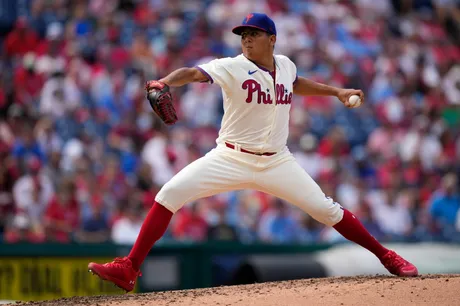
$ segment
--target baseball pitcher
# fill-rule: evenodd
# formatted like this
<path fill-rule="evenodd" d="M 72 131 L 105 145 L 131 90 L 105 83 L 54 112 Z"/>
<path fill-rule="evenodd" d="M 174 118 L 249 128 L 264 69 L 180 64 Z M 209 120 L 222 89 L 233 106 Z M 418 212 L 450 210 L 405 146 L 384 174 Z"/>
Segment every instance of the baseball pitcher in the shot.
<path fill-rule="evenodd" d="M 127 291 L 133 290 L 142 263 L 156 241 L 162 237 L 174 213 L 187 203 L 223 192 L 244 189 L 253 189 L 273 195 L 297 206 L 323 224 L 334 227 L 343 236 L 367 249 L 375 255 L 390 273 L 400 276 L 418 276 L 417 268 L 394 252 L 383 247 L 363 226 L 353 214 L 325 195 L 316 182 L 300 167 L 287 147 L 289 114 L 293 95 L 311 96 L 316 95 L 337 97 L 347 108 L 356 106 L 349 97 L 358 96 L 360 103 L 364 102 L 364 95 L 361 90 L 337 88 L 318 83 L 297 75 L 296 65 L 286 56 L 273 54 L 277 36 L 275 24 L 267 15 L 253 12 L 244 18 L 242 24 L 233 29 L 234 34 L 241 36 L 242 54 L 232 58 L 216 59 L 193 68 L 180 68 L 162 79 L 146 82 L 146 95 L 155 113 L 167 124 L 174 124 L 177 120 L 176 112 L 171 102 L 172 98 L 169 89 L 195 82 L 217 83 L 222 89 L 224 114 L 215 148 L 183 169 L 163 186 L 145 220 L 138 237 L 129 255 L 105 264 L 90 263 L 88 267 L 91 272 Z"/>

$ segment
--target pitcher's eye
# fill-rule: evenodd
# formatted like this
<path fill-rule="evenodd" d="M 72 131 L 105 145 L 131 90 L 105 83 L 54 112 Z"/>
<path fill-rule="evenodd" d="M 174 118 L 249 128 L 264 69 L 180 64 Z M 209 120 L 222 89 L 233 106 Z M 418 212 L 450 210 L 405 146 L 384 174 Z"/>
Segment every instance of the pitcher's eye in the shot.
<path fill-rule="evenodd" d="M 245 31 L 247 32 L 242 32 L 241 37 L 243 39 L 247 37 L 248 36 L 252 37 L 253 38 L 257 37 L 262 33 L 258 31 Z"/>

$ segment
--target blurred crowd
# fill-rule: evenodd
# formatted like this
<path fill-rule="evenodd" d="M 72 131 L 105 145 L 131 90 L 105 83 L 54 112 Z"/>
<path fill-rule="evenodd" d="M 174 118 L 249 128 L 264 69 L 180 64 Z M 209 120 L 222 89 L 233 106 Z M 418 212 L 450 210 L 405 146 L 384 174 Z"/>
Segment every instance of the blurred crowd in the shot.
<path fill-rule="evenodd" d="M 153 113 L 145 98 L 143 86 L 146 80 L 161 78 L 176 68 L 195 65 L 220 57 L 240 54 L 239 37 L 229 31 L 251 11 L 265 12 L 274 19 L 279 33 L 275 52 L 289 56 L 297 65 L 299 75 L 334 86 L 363 89 L 367 103 L 358 109 L 348 110 L 334 97 L 297 97 L 293 99 L 288 146 L 300 164 L 319 184 L 326 194 L 356 214 L 375 237 L 383 241 L 437 241 L 460 242 L 460 2 L 455 0 L 272 0 L 17 0 L 0 0 L 0 236 L 4 243 L 57 241 L 97 243 L 107 241 L 123 244 L 133 244 L 144 218 L 161 186 L 182 168 L 214 147 L 223 111 L 221 91 L 217 85 L 193 84 L 172 90 L 180 120 L 175 126 L 165 127 Z M 326 228 L 290 204 L 253 190 L 221 194 L 189 203 L 177 213 L 162 241 L 174 240 L 185 241 L 227 240 L 244 242 L 295 243 L 336 242 L 342 239 L 333 229 Z"/>

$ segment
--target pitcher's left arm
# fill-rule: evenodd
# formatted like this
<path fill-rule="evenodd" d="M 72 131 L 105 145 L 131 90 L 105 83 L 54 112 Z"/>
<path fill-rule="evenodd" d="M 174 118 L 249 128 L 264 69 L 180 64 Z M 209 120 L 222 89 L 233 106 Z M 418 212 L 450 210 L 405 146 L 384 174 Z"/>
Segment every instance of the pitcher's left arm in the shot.
<path fill-rule="evenodd" d="M 346 107 L 351 107 L 349 100 L 350 96 L 355 95 L 359 95 L 362 104 L 364 101 L 364 94 L 362 90 L 340 88 L 331 86 L 313 81 L 303 77 L 299 76 L 295 82 L 293 86 L 294 94 L 305 96 L 334 96 L 338 98 Z"/>

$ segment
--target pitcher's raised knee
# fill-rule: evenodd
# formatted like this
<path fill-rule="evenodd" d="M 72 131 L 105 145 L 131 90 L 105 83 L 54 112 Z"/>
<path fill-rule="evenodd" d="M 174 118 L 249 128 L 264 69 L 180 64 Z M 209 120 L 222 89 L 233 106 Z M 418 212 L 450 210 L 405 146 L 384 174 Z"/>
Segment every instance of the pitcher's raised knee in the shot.
<path fill-rule="evenodd" d="M 164 185 L 155 197 L 155 201 L 162 205 L 175 214 L 185 203 L 185 197 L 188 196 L 184 194 L 183 189 L 170 181 Z"/>

